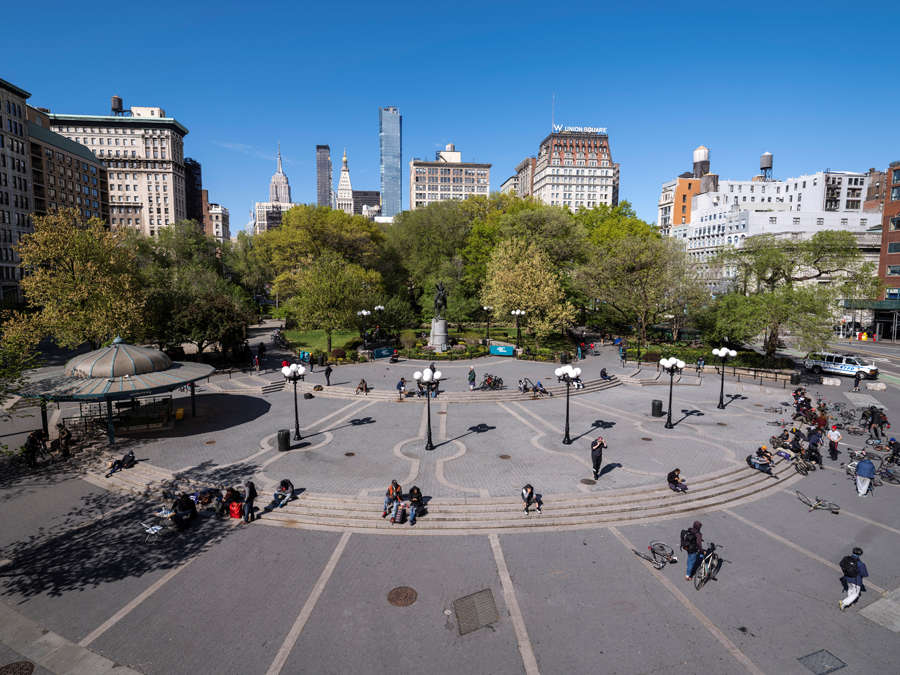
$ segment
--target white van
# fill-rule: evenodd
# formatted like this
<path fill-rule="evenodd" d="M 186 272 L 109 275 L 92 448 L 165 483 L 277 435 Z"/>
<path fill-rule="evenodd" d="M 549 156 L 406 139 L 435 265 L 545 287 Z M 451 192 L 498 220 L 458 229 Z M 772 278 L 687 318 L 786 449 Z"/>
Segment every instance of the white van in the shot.
<path fill-rule="evenodd" d="M 803 363 L 804 367 L 816 374 L 827 373 L 842 375 L 853 376 L 860 370 L 866 378 L 876 379 L 878 375 L 878 369 L 872 361 L 866 361 L 858 355 L 822 352 L 808 354 Z"/>

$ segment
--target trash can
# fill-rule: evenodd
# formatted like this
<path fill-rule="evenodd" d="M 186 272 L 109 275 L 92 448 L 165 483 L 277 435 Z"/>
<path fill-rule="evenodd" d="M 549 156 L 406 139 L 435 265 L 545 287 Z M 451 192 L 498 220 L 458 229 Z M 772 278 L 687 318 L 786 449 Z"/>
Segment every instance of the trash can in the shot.
<path fill-rule="evenodd" d="M 560 363 L 563 364 L 568 364 L 570 359 L 569 358 L 569 353 L 567 352 L 561 352 L 559 355 Z"/>
<path fill-rule="evenodd" d="M 319 355 L 318 360 L 318 365 L 320 366 L 324 366 L 325 364 L 325 357 L 324 353 L 323 353 Z"/>
<path fill-rule="evenodd" d="M 799 385 L 801 382 L 801 377 L 800 373 L 796 372 L 791 374 L 790 380 L 790 384 L 793 385 Z"/>
<path fill-rule="evenodd" d="M 651 415 L 654 417 L 663 417 L 663 401 L 658 399 L 652 399 L 652 406 Z"/>
<path fill-rule="evenodd" d="M 278 444 L 278 451 L 288 451 L 290 448 L 290 430 L 286 429 L 281 429 L 277 432 Z"/>

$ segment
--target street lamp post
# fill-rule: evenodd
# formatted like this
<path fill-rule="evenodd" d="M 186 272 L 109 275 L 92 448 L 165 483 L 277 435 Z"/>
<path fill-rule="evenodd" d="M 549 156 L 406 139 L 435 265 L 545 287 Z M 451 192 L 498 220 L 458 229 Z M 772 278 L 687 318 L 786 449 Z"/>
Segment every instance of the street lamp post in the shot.
<path fill-rule="evenodd" d="M 724 398 L 724 385 L 725 365 L 728 358 L 732 358 L 737 355 L 737 351 L 724 347 L 713 349 L 712 353 L 721 359 L 721 380 L 719 401 L 717 407 L 719 409 L 725 409 Z"/>
<path fill-rule="evenodd" d="M 570 365 L 566 365 L 556 369 L 555 373 L 557 377 L 565 382 L 566 386 L 566 413 L 564 437 L 562 443 L 567 445 L 572 443 L 570 436 L 570 407 L 569 403 L 570 391 L 570 387 L 581 373 L 581 369 L 576 367 L 574 368 Z"/>
<path fill-rule="evenodd" d="M 520 321 L 521 317 L 525 315 L 525 310 L 515 309 L 510 312 L 516 319 L 516 329 L 517 333 L 516 340 L 516 350 L 520 347 L 521 332 L 520 327 Z"/>
<path fill-rule="evenodd" d="M 297 383 L 303 376 L 306 370 L 304 366 L 295 363 L 288 366 L 284 366 L 281 371 L 286 380 L 293 383 L 295 419 L 295 426 L 294 441 L 302 440 L 299 424 L 299 412 L 297 394 Z"/>
<path fill-rule="evenodd" d="M 363 347 L 366 348 L 366 335 L 367 317 L 371 315 L 371 311 L 364 309 L 357 312 L 357 316 L 360 317 L 362 338 L 363 342 Z"/>
<path fill-rule="evenodd" d="M 486 315 L 486 335 L 485 337 L 486 341 L 490 341 L 490 329 L 491 313 L 494 307 L 490 306 L 483 306 L 483 310 L 485 311 Z"/>
<path fill-rule="evenodd" d="M 683 370 L 685 366 L 685 362 L 673 357 L 666 359 L 660 359 L 659 364 L 663 370 L 669 374 L 670 378 L 669 403 L 667 413 L 667 420 L 664 426 L 668 429 L 674 428 L 672 421 L 672 397 L 674 378 L 675 375 Z"/>
<path fill-rule="evenodd" d="M 432 392 L 437 391 L 442 374 L 441 371 L 433 371 L 429 368 L 426 368 L 422 371 L 416 371 L 413 376 L 417 383 L 421 382 L 425 388 L 427 412 L 427 436 L 425 450 L 430 452 L 435 448 L 432 439 L 431 423 L 430 404 Z"/>

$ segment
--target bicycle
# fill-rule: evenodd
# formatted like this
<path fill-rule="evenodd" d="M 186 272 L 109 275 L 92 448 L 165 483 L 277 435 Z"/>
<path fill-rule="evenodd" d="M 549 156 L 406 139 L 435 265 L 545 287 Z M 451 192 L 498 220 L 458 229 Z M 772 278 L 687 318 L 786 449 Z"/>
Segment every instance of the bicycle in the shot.
<path fill-rule="evenodd" d="M 848 477 L 855 479 L 857 474 L 856 473 L 858 461 L 854 461 L 845 465 L 845 471 Z M 876 475 L 871 480 L 871 487 L 881 487 L 883 484 L 880 472 L 881 467 L 876 468 Z M 886 471 L 890 474 L 891 478 L 896 478 L 887 468 Z M 890 478 L 888 482 L 894 482 Z"/>
<path fill-rule="evenodd" d="M 835 514 L 839 513 L 840 508 L 837 504 L 821 498 L 817 496 L 812 500 L 799 491 L 796 491 L 797 498 L 808 507 L 810 512 L 820 509 L 830 511 Z"/>
<path fill-rule="evenodd" d="M 782 407 L 765 407 L 764 412 L 769 413 L 780 414 L 778 415 L 783 414 L 785 409 Z"/>
<path fill-rule="evenodd" d="M 648 547 L 649 555 L 632 549 L 635 554 L 648 561 L 659 571 L 668 564 L 676 564 L 678 560 L 672 548 L 662 542 L 651 542 Z"/>
<path fill-rule="evenodd" d="M 709 546 L 704 555 L 697 569 L 694 574 L 694 583 L 695 589 L 699 591 L 710 579 L 715 579 L 723 561 L 716 552 L 717 547 L 714 543 L 710 542 Z"/>
<path fill-rule="evenodd" d="M 804 476 L 808 475 L 809 471 L 816 471 L 816 464 L 803 458 L 798 453 L 793 459 L 793 468 L 799 473 Z"/>

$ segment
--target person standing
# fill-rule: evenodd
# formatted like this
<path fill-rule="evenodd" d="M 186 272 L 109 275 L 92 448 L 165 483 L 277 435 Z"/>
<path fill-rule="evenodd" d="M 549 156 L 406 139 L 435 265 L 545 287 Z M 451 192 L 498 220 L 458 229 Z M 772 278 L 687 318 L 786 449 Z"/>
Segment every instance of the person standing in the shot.
<path fill-rule="evenodd" d="M 862 378 L 862 372 L 858 369 L 854 375 L 853 387 L 852 391 L 859 392 L 860 383 Z"/>
<path fill-rule="evenodd" d="M 834 424 L 827 433 L 827 437 L 829 442 L 829 455 L 833 462 L 837 460 L 839 451 L 838 446 L 843 436 Z"/>
<path fill-rule="evenodd" d="M 603 450 L 608 447 L 603 437 L 599 436 L 591 443 L 591 456 L 594 480 L 598 480 L 601 471 L 603 459 Z"/>
<path fill-rule="evenodd" d="M 702 356 L 698 358 L 696 365 L 697 374 L 702 376 L 705 366 L 705 360 Z"/>
<path fill-rule="evenodd" d="M 251 522 L 254 518 L 254 503 L 255 499 L 258 495 L 255 485 L 253 481 L 247 481 L 245 488 L 245 497 L 243 507 L 243 513 L 244 521 L 247 523 Z"/>
<path fill-rule="evenodd" d="M 839 607 L 842 612 L 857 600 L 863 587 L 863 578 L 867 577 L 868 573 L 866 565 L 860 560 L 863 550 L 858 547 L 853 547 L 851 555 L 845 556 L 840 562 L 840 567 L 843 575 L 841 579 L 842 584 L 847 594 L 843 599 L 839 601 Z"/>
<path fill-rule="evenodd" d="M 857 463 L 856 472 L 856 482 L 859 497 L 865 497 L 870 487 L 871 482 L 875 475 L 875 469 L 874 464 L 866 455 Z"/>
<path fill-rule="evenodd" d="M 475 371 L 474 366 L 470 366 L 467 375 L 468 386 L 470 391 L 474 391 L 475 387 L 476 379 L 476 375 Z"/>
<path fill-rule="evenodd" d="M 702 524 L 698 521 L 694 521 L 692 527 L 681 532 L 681 549 L 687 552 L 687 556 L 685 580 L 690 580 L 693 576 L 703 551 L 701 530 Z"/>
<path fill-rule="evenodd" d="M 331 374 L 333 371 L 333 369 L 330 363 L 328 364 L 327 364 L 324 370 L 324 373 L 326 381 L 326 386 L 330 386 L 330 378 Z"/>
<path fill-rule="evenodd" d="M 401 377 L 396 386 L 398 393 L 399 401 L 402 401 L 406 391 L 406 382 L 405 378 Z"/>

